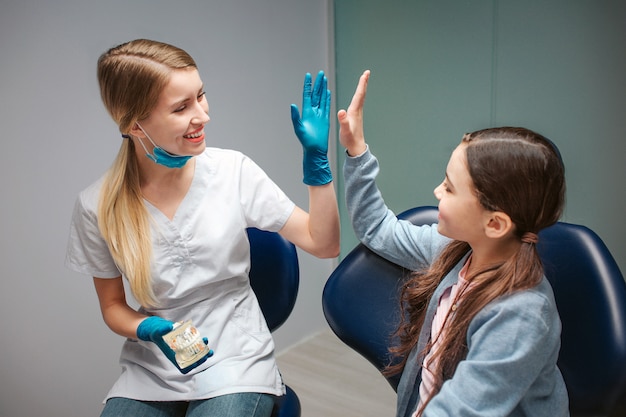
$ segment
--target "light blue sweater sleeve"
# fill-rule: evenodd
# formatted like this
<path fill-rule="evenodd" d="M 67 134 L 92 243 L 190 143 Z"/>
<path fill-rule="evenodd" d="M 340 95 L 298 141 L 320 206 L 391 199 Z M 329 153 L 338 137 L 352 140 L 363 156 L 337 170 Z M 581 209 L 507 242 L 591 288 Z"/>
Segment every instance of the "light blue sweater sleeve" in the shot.
<path fill-rule="evenodd" d="M 353 228 L 359 240 L 366 246 L 379 255 L 409 270 L 418 270 L 428 265 L 450 240 L 440 235 L 437 231 L 437 225 L 416 226 L 405 220 L 398 220 L 395 214 L 386 206 L 381 193 L 374 182 L 379 170 L 378 160 L 368 149 L 364 154 L 354 157 L 347 156 L 344 165 L 345 192 L 347 207 Z"/>

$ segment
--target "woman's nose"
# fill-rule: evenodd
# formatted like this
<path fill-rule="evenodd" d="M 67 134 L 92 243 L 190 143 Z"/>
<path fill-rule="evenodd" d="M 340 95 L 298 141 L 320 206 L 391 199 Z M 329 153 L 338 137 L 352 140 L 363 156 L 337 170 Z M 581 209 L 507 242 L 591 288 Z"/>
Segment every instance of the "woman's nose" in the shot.
<path fill-rule="evenodd" d="M 196 109 L 196 113 L 197 113 L 193 119 L 192 118 L 192 123 L 197 124 L 205 124 L 209 122 L 210 121 L 208 105 L 206 105 L 206 106 L 201 103 L 197 103 Z"/>

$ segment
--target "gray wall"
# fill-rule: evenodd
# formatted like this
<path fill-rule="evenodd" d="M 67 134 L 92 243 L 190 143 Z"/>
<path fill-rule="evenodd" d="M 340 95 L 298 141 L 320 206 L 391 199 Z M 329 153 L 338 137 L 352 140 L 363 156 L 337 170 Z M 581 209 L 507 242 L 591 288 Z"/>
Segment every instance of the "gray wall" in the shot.
<path fill-rule="evenodd" d="M 0 160 L 1 219 L 0 308 L 2 343 L 0 366 L 0 417 L 91 417 L 99 415 L 101 401 L 120 371 L 117 362 L 122 339 L 103 324 L 91 278 L 73 273 L 63 266 L 71 210 L 77 193 L 95 179 L 109 166 L 120 144 L 119 135 L 100 102 L 95 73 L 97 56 L 111 46 L 138 37 L 156 38 L 185 48 L 196 58 L 206 87 L 212 119 L 207 131 L 207 144 L 240 150 L 254 158 L 299 205 L 307 207 L 307 191 L 301 180 L 301 148 L 293 133 L 288 108 L 292 102 L 300 104 L 302 81 L 306 71 L 332 70 L 328 1 L 252 0 L 143 1 L 25 0 L 3 0 L 0 4 L 0 116 L 3 150 Z M 300 296 L 291 319 L 275 334 L 279 351 L 325 327 L 320 300 L 323 283 L 332 270 L 333 260 L 318 260 L 300 252 L 302 274 Z"/>
<path fill-rule="evenodd" d="M 335 0 L 335 17 L 337 102 L 339 107 L 347 106 L 359 76 L 365 68 L 372 70 L 365 111 L 365 134 L 371 148 L 381 162 L 380 186 L 388 204 L 396 213 L 417 205 L 437 205 L 432 190 L 442 179 L 451 150 L 458 144 L 463 133 L 490 126 L 519 125 L 539 131 L 557 143 L 565 161 L 568 186 L 565 221 L 586 225 L 597 232 L 612 252 L 622 271 L 626 274 L 626 223 L 624 219 L 626 204 L 626 126 L 624 122 L 626 89 L 626 2 L 607 0 L 539 0 L 517 1 L 415 0 L 411 1 Z M 357 242 L 347 221 L 342 222 L 342 254 Z"/>

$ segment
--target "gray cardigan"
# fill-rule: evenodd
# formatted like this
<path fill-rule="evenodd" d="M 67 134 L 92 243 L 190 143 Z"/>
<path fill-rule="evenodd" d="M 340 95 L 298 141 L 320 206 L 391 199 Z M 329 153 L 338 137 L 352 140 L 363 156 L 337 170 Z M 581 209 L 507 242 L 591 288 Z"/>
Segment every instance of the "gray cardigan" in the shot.
<path fill-rule="evenodd" d="M 551 287 L 545 278 L 535 288 L 501 297 L 488 305 L 472 319 L 466 338 L 468 349 L 467 357 L 460 362 L 452 378 L 446 381 L 439 392 L 430 402 L 424 412 L 424 417 L 460 416 L 501 417 L 569 417 L 566 387 L 556 363 L 560 346 L 561 325 Z M 378 162 L 368 149 L 364 154 L 354 157 L 347 156 L 344 166 L 345 189 L 348 211 L 357 237 L 370 249 L 391 261 L 411 270 L 416 270 L 430 264 L 450 240 L 438 234 L 436 224 L 418 227 L 407 221 L 399 220 L 386 206 L 375 182 L 379 169 Z M 422 352 L 428 341 L 432 322 L 441 293 L 458 281 L 458 274 L 464 263 L 464 258 L 441 282 L 429 303 L 424 324 L 417 344 L 412 351 L 402 375 L 398 388 L 397 417 L 409 417 L 414 413 L 419 402 L 419 388 L 421 377 Z"/>

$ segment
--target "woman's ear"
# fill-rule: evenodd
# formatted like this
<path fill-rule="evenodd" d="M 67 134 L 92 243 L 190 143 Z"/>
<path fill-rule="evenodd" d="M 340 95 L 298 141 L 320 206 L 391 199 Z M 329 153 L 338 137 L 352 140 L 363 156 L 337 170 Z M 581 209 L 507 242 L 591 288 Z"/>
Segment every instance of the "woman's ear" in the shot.
<path fill-rule="evenodd" d="M 494 211 L 489 214 L 487 223 L 485 229 L 485 233 L 488 238 L 498 239 L 506 236 L 513 232 L 515 228 L 515 226 L 511 219 L 506 213 L 499 211 Z"/>
<path fill-rule="evenodd" d="M 137 123 L 133 123 L 133 124 L 129 132 L 132 136 L 141 138 L 145 138 L 145 134 L 142 129 L 141 129 Z"/>

